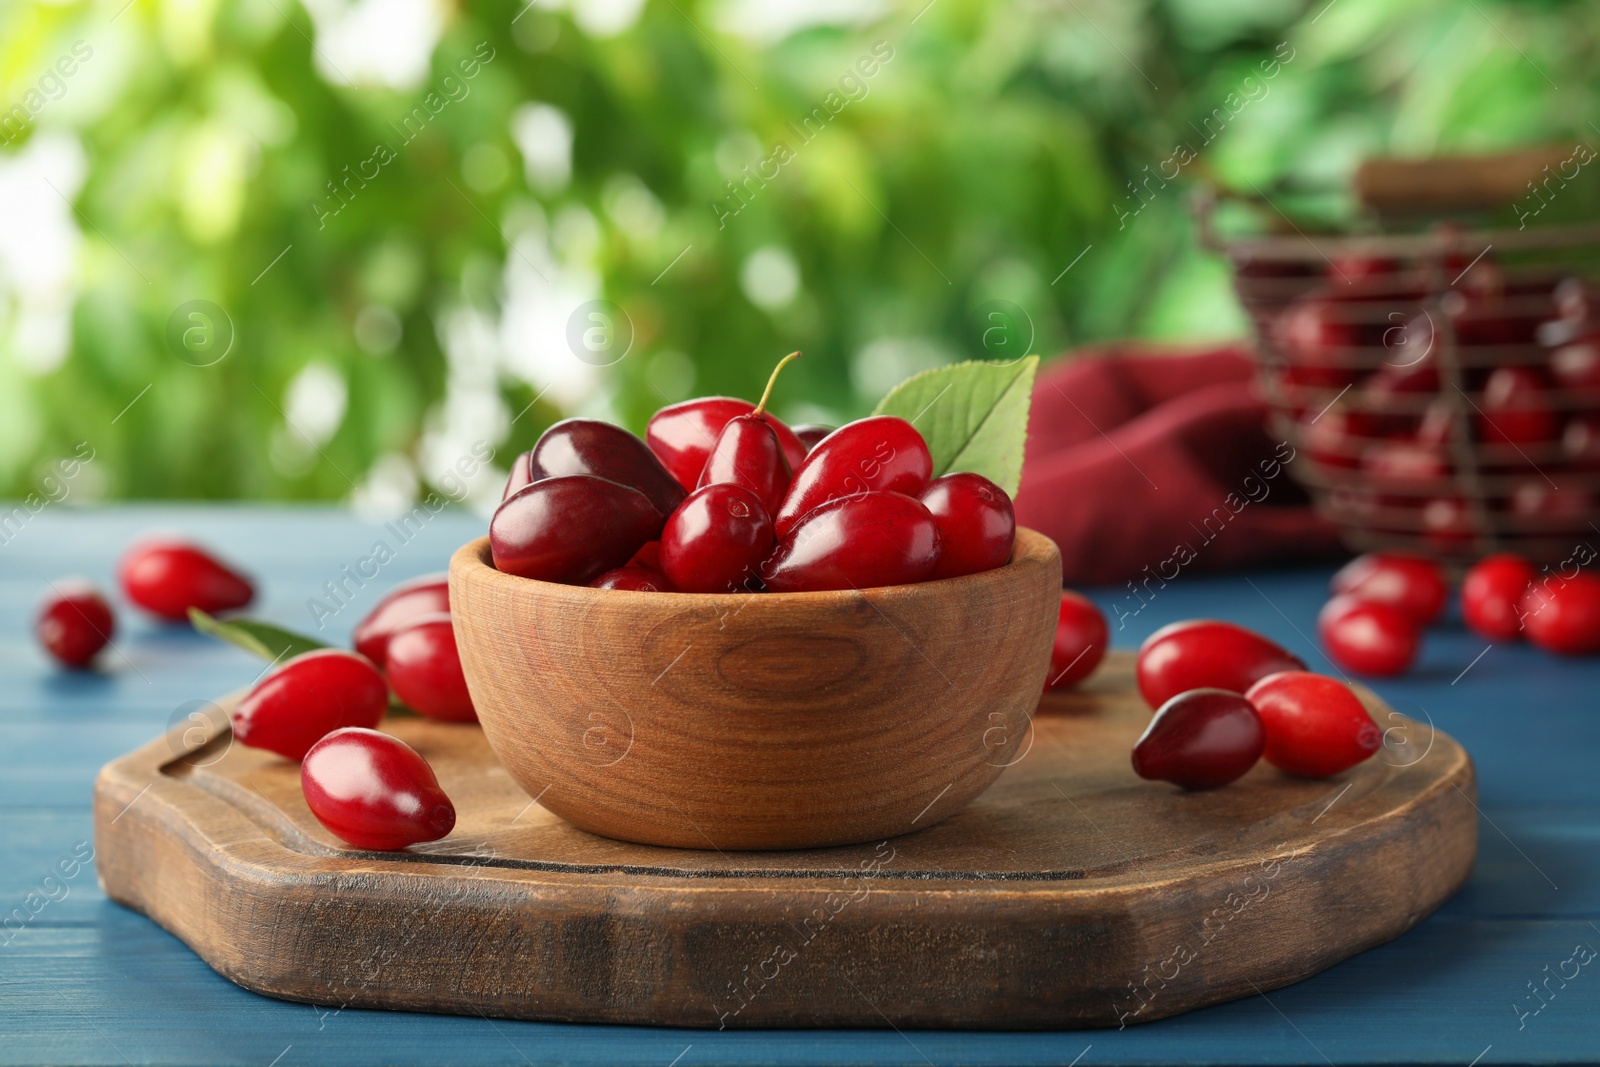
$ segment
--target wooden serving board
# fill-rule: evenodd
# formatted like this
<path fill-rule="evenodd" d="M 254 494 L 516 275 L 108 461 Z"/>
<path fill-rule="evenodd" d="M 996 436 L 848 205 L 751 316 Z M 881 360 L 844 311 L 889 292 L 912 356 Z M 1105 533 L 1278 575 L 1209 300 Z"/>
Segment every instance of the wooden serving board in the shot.
<path fill-rule="evenodd" d="M 1114 654 L 1081 693 L 1047 696 L 1018 755 L 992 789 L 946 821 L 877 844 L 792 852 L 726 853 L 633 845 L 589 835 L 555 818 L 513 784 L 475 727 L 393 717 L 384 726 L 426 755 L 459 810 L 451 837 L 398 854 L 346 850 L 312 818 L 300 795 L 297 765 L 230 743 L 223 700 L 208 721 L 168 735 L 105 767 L 95 787 L 97 859 L 106 893 L 170 929 L 224 976 L 261 994 L 334 1007 L 374 1007 L 535 1019 L 706 1027 L 1066 1028 L 1142 1022 L 1289 984 L 1406 931 L 1441 904 L 1468 878 L 1476 850 L 1475 774 L 1459 744 L 1368 699 L 1387 744 L 1372 760 L 1334 780 L 1290 779 L 1263 763 L 1235 785 L 1196 795 L 1135 777 L 1128 752 L 1151 715 L 1133 689 L 1130 656 Z"/>

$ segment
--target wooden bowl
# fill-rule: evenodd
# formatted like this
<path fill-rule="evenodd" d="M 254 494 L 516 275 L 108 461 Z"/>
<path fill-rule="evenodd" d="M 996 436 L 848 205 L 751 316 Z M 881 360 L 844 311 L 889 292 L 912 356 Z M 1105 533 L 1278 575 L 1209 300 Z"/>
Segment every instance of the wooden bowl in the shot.
<path fill-rule="evenodd" d="M 1061 568 L 1057 547 L 1042 534 L 1019 528 L 1012 562 L 989 572 L 916 585 L 833 592 L 778 594 L 662 594 L 555 585 L 494 570 L 486 537 L 463 546 L 449 564 L 451 607 L 465 675 L 487 739 L 508 772 L 539 804 L 584 830 L 625 841 L 682 848 L 732 850 L 803 848 L 879 840 L 933 825 L 965 806 L 1032 744 L 1031 719 L 1045 680 L 1059 606 Z"/>

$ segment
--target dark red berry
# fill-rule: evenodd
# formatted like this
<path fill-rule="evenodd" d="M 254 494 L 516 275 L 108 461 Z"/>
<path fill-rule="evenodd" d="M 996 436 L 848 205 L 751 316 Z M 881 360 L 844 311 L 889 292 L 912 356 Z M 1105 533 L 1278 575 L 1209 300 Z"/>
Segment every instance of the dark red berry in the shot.
<path fill-rule="evenodd" d="M 744 592 L 758 589 L 760 564 L 772 553 L 774 542 L 771 520 L 756 494 L 742 485 L 726 482 L 709 485 L 695 491 L 668 520 L 661 536 L 661 569 L 674 589 L 683 592 L 712 593 Z"/>
<path fill-rule="evenodd" d="M 1600 469 L 1600 416 L 1579 413 L 1571 417 L 1564 426 L 1561 441 L 1561 453 L 1578 468 L 1588 470 Z"/>
<path fill-rule="evenodd" d="M 1369 420 L 1363 415 L 1335 403 L 1324 411 L 1309 410 L 1301 419 L 1301 431 L 1306 451 L 1314 461 L 1328 467 L 1342 469 L 1354 469 L 1360 466 L 1371 431 Z"/>
<path fill-rule="evenodd" d="M 1325 651 L 1331 660 L 1344 670 L 1363 675 L 1386 677 L 1403 674 L 1415 660 L 1421 641 L 1421 633 L 1419 623 L 1401 607 L 1392 603 L 1364 600 L 1351 594 L 1333 597 L 1318 615 L 1318 632 Z"/>
<path fill-rule="evenodd" d="M 1466 500 L 1458 496 L 1445 496 L 1427 500 L 1421 508 L 1421 522 L 1424 539 L 1429 549 L 1443 555 L 1457 554 L 1470 549 L 1478 539 L 1478 524 Z"/>
<path fill-rule="evenodd" d="M 388 641 L 392 634 L 421 618 L 440 613 L 449 613 L 448 578 L 442 573 L 415 579 L 397 586 L 382 598 L 372 610 L 354 629 L 352 640 L 355 650 L 369 659 L 381 669 L 385 667 Z"/>
<path fill-rule="evenodd" d="M 761 577 L 771 592 L 800 592 L 914 584 L 928 580 L 937 568 L 940 550 L 938 530 L 926 507 L 914 498 L 897 492 L 868 491 L 836 499 L 807 513 L 786 538 L 780 539 L 774 552 L 762 567 Z"/>
<path fill-rule="evenodd" d="M 1348 310 L 1333 300 L 1312 296 L 1293 304 L 1280 315 L 1272 330 L 1277 345 L 1292 361 L 1285 371 L 1285 378 L 1292 385 L 1338 390 L 1355 383 L 1360 371 L 1347 363 L 1348 351 L 1362 341 L 1361 331 Z"/>
<path fill-rule="evenodd" d="M 1415 440 L 1420 444 L 1443 450 L 1448 447 L 1454 436 L 1456 415 L 1455 408 L 1448 400 L 1437 399 L 1430 403 L 1423 415 L 1415 435 Z"/>
<path fill-rule="evenodd" d="M 212 614 L 244 607 L 254 598 L 254 587 L 248 579 L 196 546 L 182 542 L 161 540 L 142 543 L 129 550 L 119 565 L 119 581 L 124 593 L 130 601 L 160 618 L 172 621 L 187 621 L 190 607 Z"/>
<path fill-rule="evenodd" d="M 490 523 L 491 551 L 495 567 L 503 572 L 540 580 L 568 584 L 587 584 L 600 574 L 626 564 L 645 543 L 657 538 L 666 519 L 642 492 L 592 475 L 550 478 L 530 484 L 499 506 Z"/>
<path fill-rule="evenodd" d="M 43 603 L 36 625 L 37 638 L 46 651 L 60 663 L 71 668 L 86 668 L 114 634 L 115 622 L 112 609 L 100 593 L 86 582 L 69 580 L 53 583 L 53 592 Z"/>
<path fill-rule="evenodd" d="M 1067 590 L 1062 592 L 1046 687 L 1047 691 L 1071 688 L 1090 676 L 1102 660 L 1108 645 L 1108 629 L 1104 616 L 1091 600 L 1075 592 Z"/>
<path fill-rule="evenodd" d="M 586 475 L 603 479 L 638 490 L 645 495 L 663 516 L 671 513 L 684 498 L 684 490 L 644 442 L 624 429 L 598 420 L 573 417 L 557 423 L 545 431 L 528 455 L 528 476 L 531 484 L 547 479 Z"/>
<path fill-rule="evenodd" d="M 675 591 L 672 585 L 662 573 L 651 568 L 631 563 L 625 566 L 606 572 L 589 583 L 592 588 L 613 589 L 646 592 L 670 592 Z"/>
<path fill-rule="evenodd" d="M 748 401 L 729 397 L 710 397 L 685 401 L 662 408 L 650 420 L 646 437 L 649 448 L 687 492 L 697 488 L 708 457 L 723 427 L 734 417 L 751 414 L 755 405 Z M 808 448 L 778 419 L 768 416 L 792 468 L 797 468 L 804 460 Z"/>
<path fill-rule="evenodd" d="M 1014 542 L 1016 525 L 1012 501 L 1002 488 L 980 475 L 962 472 L 945 475 L 933 481 L 919 498 L 932 515 L 940 533 L 941 549 L 939 565 L 934 574 L 935 579 L 949 578 L 993 569 L 1009 562 Z"/>
<path fill-rule="evenodd" d="M 1134 747 L 1132 755 L 1133 769 L 1142 778 L 1172 782 L 1188 790 L 1215 789 L 1243 777 L 1261 757 L 1265 743 L 1264 729 L 1255 710 L 1242 694 L 1220 689 L 1196 689 L 1175 696 L 1161 706 Z"/>
<path fill-rule="evenodd" d="M 1600 652 L 1600 578 L 1584 571 L 1569 578 L 1557 574 L 1537 579 L 1525 592 L 1519 605 L 1523 628 L 1530 642 L 1545 650 L 1565 655 L 1585 655 Z"/>
<path fill-rule="evenodd" d="M 1393 551 L 1367 553 L 1357 557 L 1336 573 L 1331 582 L 1332 591 L 1337 594 L 1350 594 L 1362 600 L 1393 605 L 1422 626 L 1432 623 L 1442 611 L 1448 598 L 1448 588 L 1442 569 L 1434 560 L 1418 554 Z"/>
<path fill-rule="evenodd" d="M 436 615 L 416 621 L 393 634 L 389 641 L 387 678 L 396 697 L 410 708 L 428 717 L 452 722 L 476 722 L 477 717 L 464 675 L 450 615 Z"/>
<path fill-rule="evenodd" d="M 1136 669 L 1139 690 L 1153 710 L 1180 693 L 1199 688 L 1216 688 L 1242 693 L 1265 676 L 1284 671 L 1306 669 L 1302 661 L 1268 639 L 1235 624 L 1211 620 L 1186 620 L 1163 627 L 1146 639 L 1139 651 Z"/>
<path fill-rule="evenodd" d="M 1471 568 L 1464 579 L 1461 589 L 1462 612 L 1466 623 L 1475 633 L 1491 641 L 1515 639 L 1521 632 L 1522 626 L 1519 611 L 1520 602 L 1537 575 L 1533 567 L 1525 558 L 1513 553 L 1501 553 L 1486 557 Z"/>
<path fill-rule="evenodd" d="M 791 487 L 774 519 L 775 532 L 781 541 L 811 512 L 832 500 L 869 491 L 882 491 L 918 496 L 926 489 L 932 477 L 932 460 L 925 441 L 910 423 L 893 416 L 875 416 L 856 421 L 837 430 L 816 447 L 795 472 Z"/>
<path fill-rule="evenodd" d="M 1487 379 L 1479 405 L 1478 426 L 1481 437 L 1487 442 L 1523 445 L 1544 443 L 1555 439 L 1560 429 L 1559 421 L 1548 400 L 1549 385 L 1537 370 L 1524 366 L 1502 366 L 1494 370 Z"/>
<path fill-rule="evenodd" d="M 342 840 L 356 848 L 386 851 L 443 838 L 455 827 L 456 811 L 424 758 L 399 739 L 370 729 L 348 728 L 329 733 L 308 752 L 301 768 L 302 789 L 309 808 L 321 824 Z"/>
<path fill-rule="evenodd" d="M 1557 384 L 1564 389 L 1589 392 L 1600 392 L 1600 340 L 1589 339 L 1563 346 L 1555 350 L 1550 357 L 1550 370 Z"/>
<path fill-rule="evenodd" d="M 1322 778 L 1337 774 L 1366 760 L 1381 747 L 1382 734 L 1358 698 L 1345 684 L 1331 678 L 1302 671 L 1287 671 L 1262 678 L 1245 695 L 1261 719 L 1265 734 L 1265 760 L 1287 773 L 1312 778 Z"/>
<path fill-rule="evenodd" d="M 231 714 L 234 738 L 244 745 L 265 749 L 297 762 L 328 732 L 347 726 L 374 727 L 382 718 L 388 705 L 388 686 L 372 662 L 355 653 L 337 649 L 320 649 L 291 658 L 258 682 L 236 706 Z"/>

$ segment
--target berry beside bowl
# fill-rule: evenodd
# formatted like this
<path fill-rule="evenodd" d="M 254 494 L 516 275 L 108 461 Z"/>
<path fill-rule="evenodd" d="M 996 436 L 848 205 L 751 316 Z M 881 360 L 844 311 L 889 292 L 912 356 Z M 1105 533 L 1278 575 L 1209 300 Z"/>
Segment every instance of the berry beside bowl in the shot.
<path fill-rule="evenodd" d="M 510 774 L 539 804 L 582 829 L 612 838 L 668 847 L 727 850 L 806 848 L 874 841 L 928 827 L 961 809 L 990 785 L 1023 748 L 1049 663 L 1060 604 L 1061 564 L 1055 544 L 1041 534 L 1019 527 L 1010 563 L 978 573 L 909 585 L 791 593 L 660 593 L 551 583 L 495 570 L 487 537 L 462 546 L 451 560 L 449 598 L 468 687 L 487 739 Z"/>

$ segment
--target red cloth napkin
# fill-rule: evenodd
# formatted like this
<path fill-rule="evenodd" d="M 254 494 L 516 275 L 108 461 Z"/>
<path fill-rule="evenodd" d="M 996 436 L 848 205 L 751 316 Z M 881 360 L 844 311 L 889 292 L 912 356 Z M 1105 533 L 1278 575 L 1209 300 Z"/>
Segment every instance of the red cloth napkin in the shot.
<path fill-rule="evenodd" d="M 1331 524 L 1314 514 L 1306 494 L 1289 472 L 1296 450 L 1266 433 L 1264 407 L 1251 388 L 1253 369 L 1247 351 L 1236 345 L 1200 349 L 1154 350 L 1147 346 L 1097 345 L 1043 370 L 1034 389 L 1022 483 L 1015 503 L 1018 522 L 1050 536 L 1060 546 L 1067 584 L 1147 583 L 1151 592 L 1182 574 L 1347 554 Z"/>

